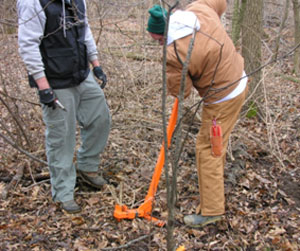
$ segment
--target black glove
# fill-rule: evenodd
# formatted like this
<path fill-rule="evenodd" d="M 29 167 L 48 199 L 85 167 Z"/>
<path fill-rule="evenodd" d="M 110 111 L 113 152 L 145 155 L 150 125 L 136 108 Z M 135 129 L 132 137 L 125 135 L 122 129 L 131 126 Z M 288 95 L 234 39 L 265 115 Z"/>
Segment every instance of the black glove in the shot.
<path fill-rule="evenodd" d="M 52 107 L 54 109 L 56 108 L 56 104 L 55 102 L 56 98 L 54 93 L 52 89 L 53 88 L 49 88 L 47 89 L 39 90 L 39 94 L 40 100 L 41 103 L 48 106 L 48 107 Z"/>
<path fill-rule="evenodd" d="M 102 81 L 101 87 L 102 89 L 106 86 L 107 80 L 107 78 L 102 69 L 100 66 L 97 66 L 93 68 L 93 72 L 96 78 L 97 78 Z"/>

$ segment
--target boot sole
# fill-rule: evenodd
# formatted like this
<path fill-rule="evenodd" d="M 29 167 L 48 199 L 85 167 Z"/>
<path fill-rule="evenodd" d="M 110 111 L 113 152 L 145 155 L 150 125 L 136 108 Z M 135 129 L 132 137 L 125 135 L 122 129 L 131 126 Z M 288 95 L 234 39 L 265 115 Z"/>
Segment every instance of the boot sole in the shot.
<path fill-rule="evenodd" d="M 62 210 L 69 214 L 73 214 L 80 213 L 82 210 L 81 209 L 77 210 L 72 210 L 74 211 L 67 210 L 64 208 L 62 208 Z"/>
<path fill-rule="evenodd" d="M 67 209 L 63 207 L 62 203 L 60 203 L 60 208 L 65 212 L 69 214 L 72 214 L 79 213 L 83 210 L 82 209 L 80 206 L 79 209 L 75 210 L 67 210 Z"/>

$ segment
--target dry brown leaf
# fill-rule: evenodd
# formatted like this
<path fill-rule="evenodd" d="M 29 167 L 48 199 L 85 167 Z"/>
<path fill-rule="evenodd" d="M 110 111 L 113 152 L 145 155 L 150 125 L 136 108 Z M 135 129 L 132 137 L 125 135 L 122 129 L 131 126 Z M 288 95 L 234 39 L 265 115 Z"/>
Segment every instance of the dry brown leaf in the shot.
<path fill-rule="evenodd" d="M 284 228 L 280 227 L 276 227 L 272 229 L 269 231 L 269 233 L 270 235 L 275 236 L 280 235 L 285 233 L 286 231 Z"/>
<path fill-rule="evenodd" d="M 93 196 L 87 200 L 85 201 L 91 206 L 92 206 L 98 203 L 99 203 L 100 199 L 100 196 Z"/>
<path fill-rule="evenodd" d="M 73 217 L 72 219 L 72 223 L 75 225 L 81 225 L 85 223 L 85 219 L 81 216 L 76 216 L 78 217 Z"/>
<path fill-rule="evenodd" d="M 79 239 L 76 239 L 74 245 L 74 249 L 80 251 L 91 251 L 91 249 L 87 247 L 86 246 L 86 245 L 83 240 Z"/>

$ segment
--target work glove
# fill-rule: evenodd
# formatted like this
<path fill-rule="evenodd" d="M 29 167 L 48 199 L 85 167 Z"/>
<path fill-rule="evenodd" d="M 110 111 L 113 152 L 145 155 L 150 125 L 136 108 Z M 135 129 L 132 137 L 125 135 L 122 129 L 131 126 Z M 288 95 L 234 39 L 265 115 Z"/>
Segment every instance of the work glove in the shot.
<path fill-rule="evenodd" d="M 55 102 L 56 98 L 54 93 L 51 87 L 47 89 L 39 90 L 39 94 L 40 100 L 41 103 L 48 106 L 49 108 L 52 107 L 53 111 L 56 107 L 56 103 Z"/>
<path fill-rule="evenodd" d="M 107 80 L 107 78 L 105 74 L 100 66 L 97 66 L 93 68 L 93 72 L 96 78 L 97 78 L 102 81 L 102 84 L 100 85 L 102 89 L 106 86 Z"/>

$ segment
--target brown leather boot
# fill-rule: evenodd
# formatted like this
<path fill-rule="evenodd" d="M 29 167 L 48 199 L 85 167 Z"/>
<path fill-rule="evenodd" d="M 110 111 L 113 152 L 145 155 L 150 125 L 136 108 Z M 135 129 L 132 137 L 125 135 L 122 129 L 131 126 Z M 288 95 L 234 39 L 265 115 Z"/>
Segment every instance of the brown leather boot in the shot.
<path fill-rule="evenodd" d="M 96 172 L 92 173 L 93 172 L 85 172 L 78 170 L 77 169 L 78 176 L 81 177 L 84 182 L 96 188 L 100 188 L 104 185 L 108 183 L 104 178 L 97 173 Z"/>
<path fill-rule="evenodd" d="M 205 216 L 194 214 L 192 215 L 186 215 L 183 220 L 184 220 L 184 223 L 188 226 L 197 228 L 198 227 L 202 227 L 206 225 L 214 223 L 221 220 L 221 215 L 215 216 Z"/>
<path fill-rule="evenodd" d="M 67 212 L 67 213 L 71 213 L 71 214 L 75 213 L 79 213 L 81 211 L 81 207 L 73 200 L 68 201 L 62 202 L 61 203 L 61 208 Z"/>

